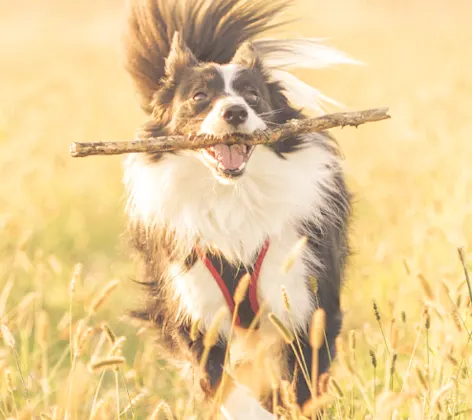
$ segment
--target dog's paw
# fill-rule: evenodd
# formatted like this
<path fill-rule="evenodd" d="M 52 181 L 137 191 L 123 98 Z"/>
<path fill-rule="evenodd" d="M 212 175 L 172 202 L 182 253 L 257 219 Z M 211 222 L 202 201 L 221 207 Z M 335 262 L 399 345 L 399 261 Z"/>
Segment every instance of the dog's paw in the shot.
<path fill-rule="evenodd" d="M 242 386 L 237 386 L 231 393 L 220 409 L 226 420 L 274 420 L 276 419 L 275 415 L 264 409 L 258 400 L 252 396 L 249 390 Z"/>

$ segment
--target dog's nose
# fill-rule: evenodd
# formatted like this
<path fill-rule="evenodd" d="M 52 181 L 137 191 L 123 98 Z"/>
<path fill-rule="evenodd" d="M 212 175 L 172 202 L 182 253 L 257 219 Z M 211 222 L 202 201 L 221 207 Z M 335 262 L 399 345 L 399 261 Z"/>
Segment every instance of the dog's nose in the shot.
<path fill-rule="evenodd" d="M 246 121 L 248 117 L 248 113 L 246 109 L 242 106 L 238 105 L 233 105 L 223 110 L 222 116 L 226 122 L 236 127 Z"/>

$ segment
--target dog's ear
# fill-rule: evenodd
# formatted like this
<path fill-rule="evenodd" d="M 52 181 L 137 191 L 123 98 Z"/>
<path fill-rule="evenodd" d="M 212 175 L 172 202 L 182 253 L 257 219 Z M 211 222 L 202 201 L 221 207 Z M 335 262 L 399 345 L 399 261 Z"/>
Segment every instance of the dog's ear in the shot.
<path fill-rule="evenodd" d="M 247 41 L 240 45 L 235 54 L 231 62 L 237 64 L 250 68 L 257 68 L 262 69 L 263 65 L 262 61 L 253 43 Z"/>
<path fill-rule="evenodd" d="M 186 44 L 179 33 L 180 32 L 175 32 L 172 41 L 169 54 L 165 62 L 165 74 L 167 78 L 173 78 L 186 67 L 192 66 L 196 66 L 198 63 L 198 61 Z"/>

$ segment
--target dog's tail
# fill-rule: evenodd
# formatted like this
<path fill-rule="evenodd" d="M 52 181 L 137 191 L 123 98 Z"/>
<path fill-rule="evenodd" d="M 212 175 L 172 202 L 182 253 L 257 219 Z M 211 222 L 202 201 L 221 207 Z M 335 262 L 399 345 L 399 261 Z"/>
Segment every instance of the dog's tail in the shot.
<path fill-rule="evenodd" d="M 142 108 L 150 114 L 152 101 L 155 92 L 161 87 L 165 70 L 165 60 L 168 56 L 172 39 L 175 32 L 179 32 L 183 40 L 199 61 L 223 64 L 231 61 L 237 49 L 243 42 L 257 38 L 267 31 L 288 23 L 279 17 L 293 3 L 289 0 L 128 0 L 128 20 L 124 36 L 125 46 L 125 66 L 132 77 L 141 100 Z M 296 67 L 320 68 L 343 63 L 355 63 L 352 59 L 338 51 L 323 45 L 318 40 L 308 39 L 278 40 L 273 39 L 255 40 L 255 46 L 270 69 L 274 79 L 279 80 L 286 89 L 289 97 L 296 105 L 306 107 L 329 99 L 285 71 Z"/>

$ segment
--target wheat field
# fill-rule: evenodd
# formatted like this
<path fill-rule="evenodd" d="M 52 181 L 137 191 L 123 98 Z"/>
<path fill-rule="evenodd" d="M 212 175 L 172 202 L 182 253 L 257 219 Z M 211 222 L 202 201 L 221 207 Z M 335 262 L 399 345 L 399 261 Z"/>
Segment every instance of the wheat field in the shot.
<path fill-rule="evenodd" d="M 53 0 L 0 1 L 0 316 L 2 335 L 0 342 L 0 417 L 7 419 L 33 419 L 203 418 L 190 371 L 183 379 L 161 357 L 147 332 L 124 321 L 125 311 L 140 302 L 139 288 L 131 282 L 136 272 L 126 240 L 120 157 L 73 159 L 68 156 L 68 143 L 75 141 L 131 139 L 134 129 L 144 120 L 120 58 L 120 34 L 124 2 L 108 0 L 76 2 Z M 304 79 L 353 110 L 388 105 L 393 119 L 352 129 L 334 130 L 343 151 L 349 183 L 356 196 L 352 232 L 353 249 L 343 295 L 345 323 L 338 356 L 321 402 L 323 419 L 472 419 L 472 311 L 465 273 L 472 258 L 467 246 L 472 236 L 472 169 L 472 80 L 471 76 L 472 3 L 465 0 L 406 1 L 336 0 L 329 2 L 298 0 L 292 13 L 301 20 L 287 29 L 287 34 L 329 38 L 329 42 L 367 65 L 297 73 Z M 301 418 L 295 406 L 283 418 Z"/>

